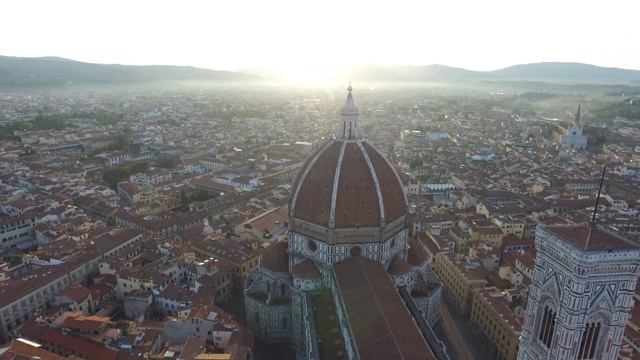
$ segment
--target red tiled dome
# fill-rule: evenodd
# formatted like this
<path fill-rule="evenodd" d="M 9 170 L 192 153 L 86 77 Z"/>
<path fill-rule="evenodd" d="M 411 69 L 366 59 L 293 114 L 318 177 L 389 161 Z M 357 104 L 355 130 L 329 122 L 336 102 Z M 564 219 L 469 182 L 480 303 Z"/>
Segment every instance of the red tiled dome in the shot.
<path fill-rule="evenodd" d="M 406 214 L 406 199 L 402 185 L 397 174 L 385 157 L 372 145 L 366 140 L 355 140 L 333 139 L 324 144 L 310 156 L 300 170 L 293 186 L 290 208 L 290 216 L 294 219 L 302 220 L 328 228 L 364 228 L 383 227 L 388 223 Z"/>
<path fill-rule="evenodd" d="M 419 266 L 423 264 L 427 261 L 427 254 L 423 247 L 413 238 L 409 238 L 408 243 L 409 247 L 407 257 L 407 261 L 413 266 Z"/>
<path fill-rule="evenodd" d="M 321 279 L 322 275 L 314 263 L 309 260 L 307 260 L 299 264 L 294 267 L 292 272 L 294 277 L 304 280 L 316 280 Z"/>
<path fill-rule="evenodd" d="M 277 273 L 285 273 L 289 271 L 288 267 L 289 259 L 287 250 L 288 246 L 287 242 L 276 242 L 265 249 L 263 256 L 261 260 L 261 267 L 267 270 Z"/>
<path fill-rule="evenodd" d="M 402 257 L 396 256 L 391 262 L 387 270 L 387 272 L 391 275 L 397 276 L 401 276 L 411 272 L 412 268 L 410 264 L 406 261 L 401 258 Z"/>

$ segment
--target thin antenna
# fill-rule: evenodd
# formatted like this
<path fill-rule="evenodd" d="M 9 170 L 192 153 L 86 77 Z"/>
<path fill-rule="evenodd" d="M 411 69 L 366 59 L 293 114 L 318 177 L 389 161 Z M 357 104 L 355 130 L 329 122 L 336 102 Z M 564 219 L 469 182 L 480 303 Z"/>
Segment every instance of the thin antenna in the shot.
<path fill-rule="evenodd" d="M 602 174 L 601 179 L 599 186 L 597 197 L 596 199 L 594 212 L 592 218 L 592 223 L 595 223 L 597 211 L 598 209 L 599 199 L 600 197 L 606 171 L 606 166 L 604 166 Z"/>
<path fill-rule="evenodd" d="M 598 193 L 595 204 L 594 212 L 593 214 L 591 223 L 589 225 L 589 229 L 586 240 L 584 249 L 587 250 L 589 247 L 589 245 L 593 229 L 597 226 L 595 222 L 598 208 L 599 200 L 600 197 L 606 171 L 606 166 L 604 166 L 598 191 Z"/>

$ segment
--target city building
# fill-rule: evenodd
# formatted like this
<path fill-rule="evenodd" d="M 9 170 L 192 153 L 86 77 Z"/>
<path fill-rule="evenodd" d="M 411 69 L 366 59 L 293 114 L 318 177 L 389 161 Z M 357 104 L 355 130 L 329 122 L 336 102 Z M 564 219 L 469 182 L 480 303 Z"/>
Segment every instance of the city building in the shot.
<path fill-rule="evenodd" d="M 474 289 L 482 289 L 486 287 L 488 283 L 486 279 L 488 272 L 482 265 L 478 258 L 459 255 L 449 251 L 450 252 L 437 252 L 436 257 L 434 270 L 443 283 L 444 292 L 452 301 L 461 315 L 466 316 L 470 314 L 472 303 Z"/>
<path fill-rule="evenodd" d="M 640 271 L 640 247 L 626 239 L 592 223 L 562 225 L 538 225 L 536 233 L 536 244 L 537 254 L 534 273 L 518 355 L 519 360 L 548 359 L 586 359 L 613 360 L 618 358 L 628 317 L 633 305 L 634 292 Z"/>
<path fill-rule="evenodd" d="M 502 360 L 516 360 L 522 329 L 522 324 L 520 320 L 514 313 L 518 308 L 520 302 L 513 299 L 508 299 L 509 292 L 505 292 L 507 296 L 494 288 L 474 289 L 470 319 L 471 325 L 474 330 L 479 336 L 483 343 L 487 345 L 495 359 Z"/>
<path fill-rule="evenodd" d="M 386 158 L 367 140 L 363 139 L 359 121 L 359 114 L 349 86 L 346 102 L 341 110 L 341 120 L 334 139 L 330 139 L 315 150 L 300 169 L 293 185 L 289 209 L 289 240 L 268 246 L 264 254 L 261 267 L 248 278 L 245 288 L 246 324 L 267 343 L 291 342 L 299 355 L 311 359 L 345 357 L 351 359 L 435 359 L 435 353 L 444 354 L 424 315 L 436 312 L 438 305 L 424 297 L 440 297 L 440 286 L 427 287 L 426 281 L 417 281 L 431 270 L 421 266 L 426 258 L 422 248 L 408 245 L 407 201 L 400 178 Z M 421 299 L 417 302 L 411 296 L 415 294 Z"/>

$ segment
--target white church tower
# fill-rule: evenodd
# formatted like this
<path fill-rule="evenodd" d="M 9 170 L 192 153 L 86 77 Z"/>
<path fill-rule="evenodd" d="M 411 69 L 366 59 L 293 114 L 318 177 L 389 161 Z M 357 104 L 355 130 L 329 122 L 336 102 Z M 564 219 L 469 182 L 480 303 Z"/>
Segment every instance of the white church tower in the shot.
<path fill-rule="evenodd" d="M 537 227 L 535 244 L 537 251 L 534 275 L 518 355 L 519 360 L 547 359 L 580 360 L 586 359 L 607 360 L 617 360 L 622 341 L 627 319 L 632 308 L 634 292 L 640 271 L 640 248 L 635 244 L 592 223 Z"/>
<path fill-rule="evenodd" d="M 575 115 L 575 121 L 574 125 L 570 126 L 566 134 L 561 136 L 560 143 L 563 147 L 571 148 L 577 150 L 582 150 L 586 149 L 588 140 L 588 136 L 584 135 L 581 124 L 581 115 L 580 104 Z"/>

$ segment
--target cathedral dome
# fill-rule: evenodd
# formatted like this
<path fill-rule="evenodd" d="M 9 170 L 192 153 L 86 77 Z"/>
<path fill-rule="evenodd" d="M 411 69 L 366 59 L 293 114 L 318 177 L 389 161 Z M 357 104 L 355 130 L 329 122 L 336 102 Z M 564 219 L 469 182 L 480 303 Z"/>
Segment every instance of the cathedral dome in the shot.
<path fill-rule="evenodd" d="M 337 228 L 379 227 L 406 214 L 405 195 L 401 184 L 395 171 L 380 152 L 366 140 L 348 141 L 330 140 L 311 156 L 302 167 L 294 184 L 290 216 L 295 218 L 326 227 Z"/>
<path fill-rule="evenodd" d="M 342 122 L 338 129 L 336 138 L 328 140 L 310 155 L 299 171 L 293 185 L 290 207 L 290 216 L 293 229 L 302 224 L 336 230 L 372 228 L 380 229 L 395 221 L 406 218 L 406 199 L 401 181 L 394 169 L 381 152 L 368 141 L 360 137 L 360 129 L 358 123 L 358 112 L 352 97 L 350 86 L 347 100 L 341 110 Z"/>
<path fill-rule="evenodd" d="M 271 271 L 275 273 L 285 273 L 289 271 L 288 265 L 289 259 L 287 250 L 288 246 L 286 242 L 276 242 L 266 248 L 262 257 L 261 262 L 261 267 L 267 270 Z"/>

